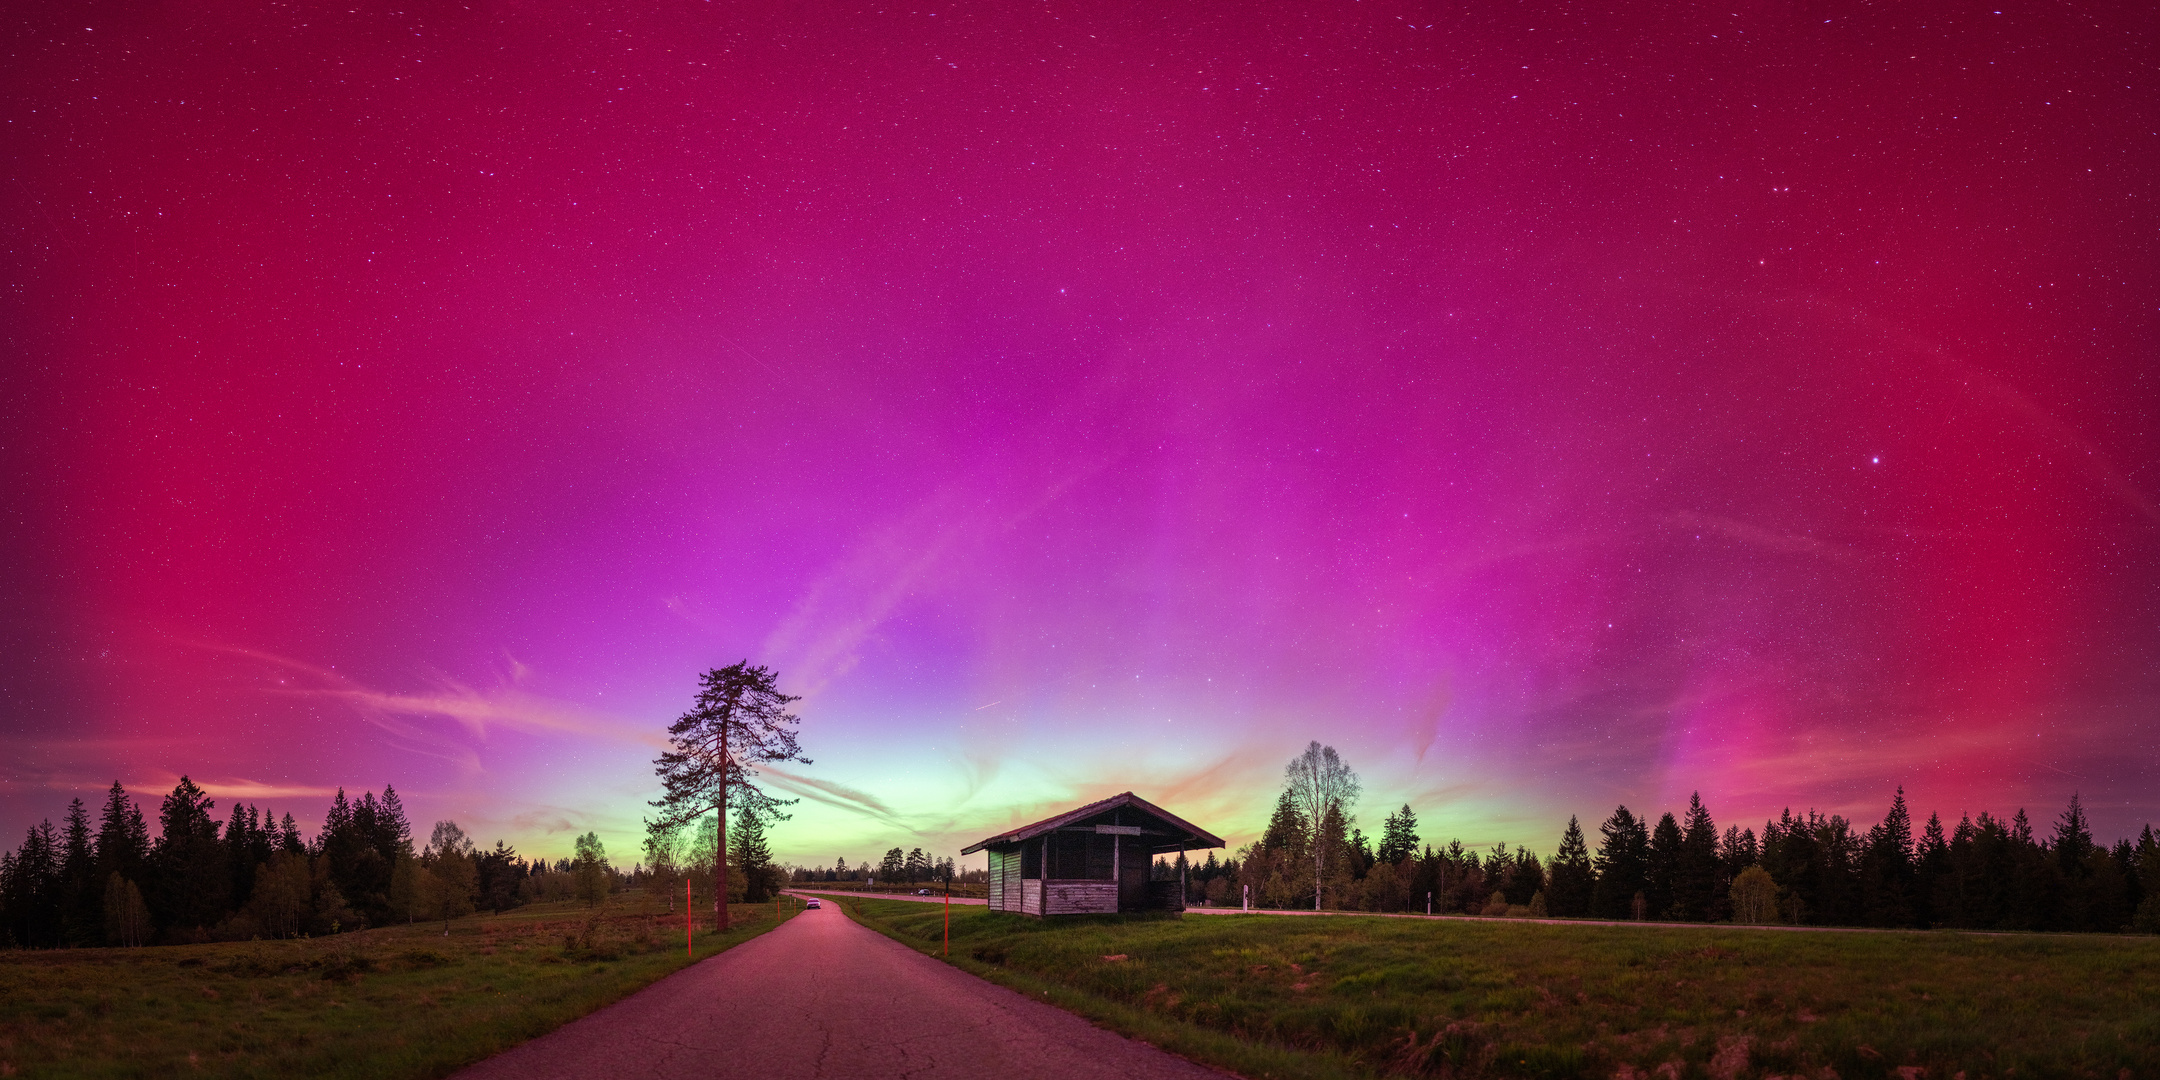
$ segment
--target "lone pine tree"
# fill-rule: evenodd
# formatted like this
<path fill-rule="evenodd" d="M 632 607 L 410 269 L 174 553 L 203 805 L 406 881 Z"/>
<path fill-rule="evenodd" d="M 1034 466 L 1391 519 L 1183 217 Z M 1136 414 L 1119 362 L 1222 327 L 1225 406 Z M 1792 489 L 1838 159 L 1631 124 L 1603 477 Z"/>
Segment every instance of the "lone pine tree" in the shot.
<path fill-rule="evenodd" d="M 716 882 L 727 882 L 729 851 L 725 836 L 730 800 L 765 824 L 789 817 L 779 809 L 796 801 L 771 798 L 756 782 L 755 762 L 811 761 L 800 753 L 796 728 L 801 719 L 786 710 L 797 698 L 778 691 L 776 674 L 764 666 L 741 662 L 700 675 L 700 690 L 691 708 L 669 727 L 671 748 L 654 761 L 665 790 L 662 798 L 650 804 L 659 810 L 657 825 L 674 829 L 714 812 L 721 834 L 716 845 Z M 715 888 L 716 927 L 724 932 L 729 926 L 724 886 Z"/>

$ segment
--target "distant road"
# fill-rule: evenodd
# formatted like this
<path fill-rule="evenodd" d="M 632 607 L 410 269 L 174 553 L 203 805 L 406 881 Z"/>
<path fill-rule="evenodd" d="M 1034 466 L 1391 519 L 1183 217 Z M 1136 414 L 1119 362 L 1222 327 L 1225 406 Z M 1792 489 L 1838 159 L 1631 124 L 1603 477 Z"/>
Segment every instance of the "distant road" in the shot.
<path fill-rule="evenodd" d="M 941 895 L 924 896 L 868 892 L 858 892 L 838 889 L 826 890 L 811 888 L 791 888 L 782 891 L 792 894 L 804 896 L 839 897 L 936 903 L 944 903 L 946 898 Z M 982 898 L 965 898 L 956 896 L 951 898 L 951 903 L 956 906 L 966 905 L 987 906 L 987 900 Z"/>
<path fill-rule="evenodd" d="M 622 1001 L 456 1074 L 462 1080 L 589 1080 L 594 1077 L 739 1078 L 746 1080 L 834 1080 L 940 1074 L 1018 1080 L 1094 1077 L 1152 1080 L 1221 1080 L 1222 1074 L 1091 1025 L 1077 1016 L 977 978 L 862 927 L 835 907 L 800 913 L 776 929 L 677 973 Z"/>

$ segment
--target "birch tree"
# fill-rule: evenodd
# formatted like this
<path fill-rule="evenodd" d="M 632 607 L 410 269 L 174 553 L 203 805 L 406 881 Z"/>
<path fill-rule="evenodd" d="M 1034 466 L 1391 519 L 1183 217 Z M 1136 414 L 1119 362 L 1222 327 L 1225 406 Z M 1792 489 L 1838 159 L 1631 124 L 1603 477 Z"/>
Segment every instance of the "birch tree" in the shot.
<path fill-rule="evenodd" d="M 1361 785 L 1356 775 L 1340 758 L 1335 748 L 1313 741 L 1303 753 L 1290 761 L 1285 770 L 1286 792 L 1292 804 L 1308 825 L 1309 834 L 1317 840 L 1331 811 L 1347 822 L 1350 807 L 1361 794 Z M 1320 910 L 1323 885 L 1325 877 L 1326 844 L 1316 842 L 1312 845 L 1314 910 Z"/>

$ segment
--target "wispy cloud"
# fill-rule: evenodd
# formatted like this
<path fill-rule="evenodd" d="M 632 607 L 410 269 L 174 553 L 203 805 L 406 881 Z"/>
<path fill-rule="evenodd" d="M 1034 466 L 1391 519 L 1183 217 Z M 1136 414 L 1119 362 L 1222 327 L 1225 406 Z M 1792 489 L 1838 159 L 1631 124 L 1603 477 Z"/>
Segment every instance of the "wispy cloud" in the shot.
<path fill-rule="evenodd" d="M 595 740 L 655 747 L 664 745 L 665 737 L 649 724 L 640 724 L 583 706 L 527 691 L 515 685 L 531 679 L 532 669 L 505 653 L 511 681 L 492 689 L 480 689 L 446 677 L 436 677 L 430 690 L 399 692 L 374 688 L 340 672 L 257 649 L 198 640 L 195 647 L 260 662 L 283 676 L 260 686 L 266 694 L 342 703 L 350 707 L 357 717 L 413 744 L 413 749 L 477 768 L 477 761 L 469 747 L 445 741 L 441 733 L 416 722 L 427 718 L 447 718 L 482 740 L 497 729 L 529 733 L 570 735 Z"/>
<path fill-rule="evenodd" d="M 816 581 L 791 613 L 765 640 L 764 654 L 782 659 L 803 696 L 813 696 L 856 666 L 864 641 L 925 581 L 964 531 L 975 510 L 963 506 L 950 489 L 925 502 L 903 519 L 872 532 L 852 553 Z"/>
<path fill-rule="evenodd" d="M 197 785 L 212 796 L 223 799 L 256 802 L 274 799 L 293 799 L 297 798 L 330 799 L 337 789 L 333 786 L 265 782 L 246 778 L 223 778 L 191 777 Z M 166 786 L 177 783 L 176 775 Z"/>
<path fill-rule="evenodd" d="M 998 493 L 998 483 L 946 485 L 898 518 L 868 531 L 847 555 L 816 579 L 786 618 L 767 637 L 762 651 L 786 669 L 799 693 L 810 698 L 849 673 L 860 660 L 863 646 L 908 599 L 939 587 L 943 571 L 1003 533 L 1019 527 L 1106 467 L 1108 461 L 1097 461 L 1020 496 Z"/>
<path fill-rule="evenodd" d="M 769 778 L 773 785 L 791 794 L 871 819 L 889 827 L 915 833 L 920 832 L 906 817 L 872 794 L 832 781 L 803 776 L 761 764 L 757 771 L 763 776 Z"/>
<path fill-rule="evenodd" d="M 1828 543 L 1808 535 L 1775 530 L 1725 516 L 1691 511 L 1683 511 L 1665 516 L 1668 525 L 1693 532 L 1709 532 L 1727 539 L 1765 550 L 1840 562 L 1857 562 L 1857 556 L 1849 549 Z"/>

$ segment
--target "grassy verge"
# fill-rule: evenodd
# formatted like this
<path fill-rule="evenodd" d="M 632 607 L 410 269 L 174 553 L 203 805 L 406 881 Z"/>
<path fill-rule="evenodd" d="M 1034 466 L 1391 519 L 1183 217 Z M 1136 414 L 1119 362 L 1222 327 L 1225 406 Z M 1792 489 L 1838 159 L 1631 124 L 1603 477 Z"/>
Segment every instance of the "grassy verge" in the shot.
<path fill-rule="evenodd" d="M 687 966 L 681 917 L 644 913 L 634 892 L 596 911 L 560 903 L 453 921 L 447 937 L 442 924 L 384 928 L 320 939 L 134 949 L 0 952 L 0 1076 L 75 1077 L 161 1076 L 434 1078 L 547 1032 Z M 732 906 L 730 934 L 697 933 L 697 957 L 706 957 L 777 926 L 774 904 Z M 782 906 L 790 918 L 801 906 L 791 899 Z"/>
<path fill-rule="evenodd" d="M 1710 927 L 1684 929 L 1274 916 L 1035 920 L 980 908 L 952 909 L 952 963 L 1178 1053 L 1253 1077 L 1404 1075 L 1567 1077 L 1694 1077 L 1935 1078 L 1941 1080 L 2028 1077 L 2160 1078 L 2160 938 L 1911 934 L 1793 934 Z M 903 902 L 849 900 L 846 906 L 867 924 L 934 956 L 939 950 L 943 911 Z"/>

